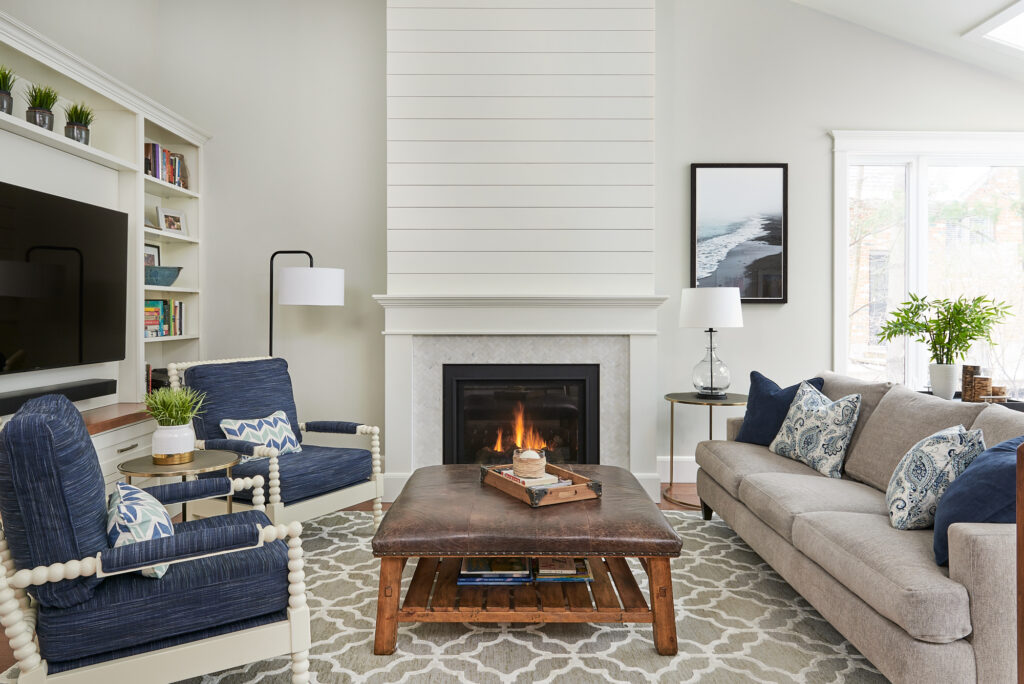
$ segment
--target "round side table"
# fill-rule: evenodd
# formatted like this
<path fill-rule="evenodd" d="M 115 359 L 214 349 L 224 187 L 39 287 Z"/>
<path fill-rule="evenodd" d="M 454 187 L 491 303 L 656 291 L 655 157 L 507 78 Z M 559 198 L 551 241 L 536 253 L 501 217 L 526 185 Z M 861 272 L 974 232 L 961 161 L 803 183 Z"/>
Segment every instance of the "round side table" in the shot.
<path fill-rule="evenodd" d="M 221 450 L 196 450 L 192 462 L 175 465 L 158 465 L 153 463 L 151 455 L 140 457 L 118 464 L 117 468 L 125 477 L 125 482 L 130 485 L 133 477 L 172 477 L 181 476 L 182 482 L 201 473 L 226 470 L 229 479 L 232 467 L 239 463 L 240 459 L 237 453 Z M 232 513 L 232 492 L 227 494 L 227 513 Z M 187 521 L 187 503 L 182 501 L 182 521 Z"/>
<path fill-rule="evenodd" d="M 701 509 L 701 504 L 699 499 L 688 501 L 684 499 L 676 499 L 669 494 L 674 483 L 674 412 L 676 404 L 701 405 L 708 405 L 709 415 L 709 431 L 708 440 L 713 439 L 713 410 L 715 406 L 745 406 L 749 395 L 737 393 L 730 393 L 720 399 L 702 397 L 696 392 L 669 393 L 664 397 L 670 404 L 670 481 L 662 493 L 664 499 L 681 506 L 694 509 Z"/>

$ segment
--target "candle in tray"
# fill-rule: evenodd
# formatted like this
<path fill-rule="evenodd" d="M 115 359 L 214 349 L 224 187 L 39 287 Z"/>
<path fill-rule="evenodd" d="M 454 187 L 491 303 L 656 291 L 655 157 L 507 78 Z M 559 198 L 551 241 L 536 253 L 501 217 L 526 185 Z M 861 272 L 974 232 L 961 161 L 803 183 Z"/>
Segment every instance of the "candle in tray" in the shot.
<path fill-rule="evenodd" d="M 519 457 L 522 459 L 540 459 L 540 454 L 533 450 L 527 450 L 520 453 Z"/>
<path fill-rule="evenodd" d="M 520 448 L 513 451 L 513 471 L 518 477 L 529 478 L 540 477 L 544 475 L 546 471 L 546 458 L 543 450 L 529 449 L 524 449 Z"/>

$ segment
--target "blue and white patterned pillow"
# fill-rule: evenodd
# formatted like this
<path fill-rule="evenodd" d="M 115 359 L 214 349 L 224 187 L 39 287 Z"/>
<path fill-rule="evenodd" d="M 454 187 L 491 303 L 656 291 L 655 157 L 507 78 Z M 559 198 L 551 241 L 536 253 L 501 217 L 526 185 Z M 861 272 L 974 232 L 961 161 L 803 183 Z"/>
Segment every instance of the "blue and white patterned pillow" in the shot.
<path fill-rule="evenodd" d="M 220 426 L 226 437 L 230 439 L 237 439 L 276 448 L 280 454 L 294 453 L 301 452 L 301 448 L 285 412 L 277 411 L 265 418 L 236 420 L 226 419 L 220 421 Z"/>
<path fill-rule="evenodd" d="M 891 477 L 886 493 L 886 500 L 892 527 L 903 530 L 924 529 L 934 526 L 936 508 L 941 498 L 949 486 L 985 448 L 981 429 L 968 431 L 961 425 L 944 429 L 920 441 L 903 456 Z"/>
<path fill-rule="evenodd" d="M 119 481 L 109 498 L 107 531 L 108 541 L 112 548 L 143 541 L 171 536 L 175 533 L 170 516 L 163 505 L 150 494 L 134 486 Z M 165 574 L 169 566 L 165 564 L 141 570 L 141 575 L 158 579 Z"/>
<path fill-rule="evenodd" d="M 832 478 L 840 478 L 846 451 L 857 424 L 861 402 L 861 394 L 848 395 L 833 402 L 821 392 L 804 380 L 800 386 L 778 433 L 768 449 L 779 455 L 799 461 Z"/>

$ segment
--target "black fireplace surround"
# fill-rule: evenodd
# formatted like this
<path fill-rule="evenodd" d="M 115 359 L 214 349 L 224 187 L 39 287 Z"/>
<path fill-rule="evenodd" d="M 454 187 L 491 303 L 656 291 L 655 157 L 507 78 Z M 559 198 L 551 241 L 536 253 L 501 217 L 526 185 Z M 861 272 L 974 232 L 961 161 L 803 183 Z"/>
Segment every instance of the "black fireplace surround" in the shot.
<path fill-rule="evenodd" d="M 599 463 L 599 364 L 444 364 L 443 369 L 443 463 L 448 464 L 460 463 L 483 464 L 511 463 L 515 414 L 518 406 L 522 406 L 527 426 L 532 425 L 547 443 L 546 456 L 550 463 Z M 496 449 L 499 429 L 502 433 L 500 450 Z"/>

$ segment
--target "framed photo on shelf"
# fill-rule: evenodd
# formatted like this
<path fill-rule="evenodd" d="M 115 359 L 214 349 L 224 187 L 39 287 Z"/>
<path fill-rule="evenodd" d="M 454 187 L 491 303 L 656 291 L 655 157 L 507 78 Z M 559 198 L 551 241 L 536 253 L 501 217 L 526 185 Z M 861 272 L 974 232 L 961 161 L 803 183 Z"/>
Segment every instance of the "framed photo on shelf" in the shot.
<path fill-rule="evenodd" d="M 157 206 L 158 225 L 159 229 L 171 232 L 176 232 L 187 236 L 186 217 L 184 213 L 180 211 Z"/>
<path fill-rule="evenodd" d="M 691 165 L 691 272 L 690 283 L 692 287 L 739 287 L 742 303 L 786 303 L 788 295 L 788 163 L 699 164 L 695 163 Z"/>
<path fill-rule="evenodd" d="M 159 245 L 144 243 L 144 266 L 161 266 L 161 249 Z"/>

